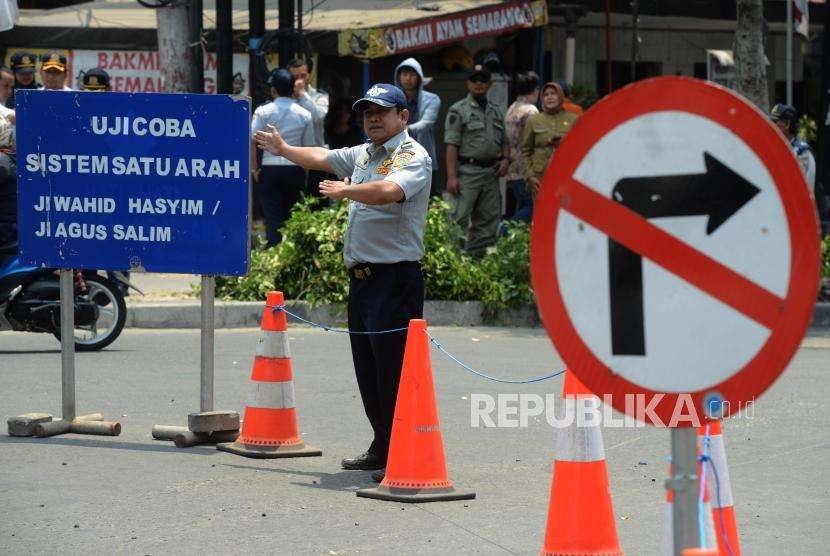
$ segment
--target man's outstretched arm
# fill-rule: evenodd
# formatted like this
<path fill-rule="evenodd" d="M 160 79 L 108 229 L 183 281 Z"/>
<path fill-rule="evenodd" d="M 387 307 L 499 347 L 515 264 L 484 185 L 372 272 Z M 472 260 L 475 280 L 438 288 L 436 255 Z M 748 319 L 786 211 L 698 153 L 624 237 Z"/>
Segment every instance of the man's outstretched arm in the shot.
<path fill-rule="evenodd" d="M 258 131 L 254 139 L 259 148 L 277 156 L 282 156 L 301 167 L 308 169 L 324 171 L 330 173 L 335 173 L 327 158 L 329 151 L 321 147 L 302 147 L 292 146 L 285 142 L 274 126 L 268 124 L 268 130 Z"/>

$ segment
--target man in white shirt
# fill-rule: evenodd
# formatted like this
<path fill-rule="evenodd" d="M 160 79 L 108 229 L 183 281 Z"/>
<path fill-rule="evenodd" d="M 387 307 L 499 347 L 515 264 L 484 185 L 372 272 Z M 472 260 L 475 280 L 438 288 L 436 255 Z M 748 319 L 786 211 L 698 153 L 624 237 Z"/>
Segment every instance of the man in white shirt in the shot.
<path fill-rule="evenodd" d="M 254 183 L 259 183 L 260 198 L 266 225 L 266 237 L 269 247 L 278 244 L 281 240 L 280 228 L 289 215 L 292 207 L 298 201 L 305 182 L 305 170 L 284 157 L 265 152 L 262 159 L 262 167 L 256 170 L 256 147 L 252 149 L 251 167 L 253 171 Z M 258 131 L 266 130 L 267 125 L 273 125 L 290 146 L 315 146 L 314 128 L 311 114 L 294 100 L 295 79 L 287 69 L 276 69 L 269 79 L 274 100 L 256 109 L 251 124 L 251 132 L 252 140 Z"/>
<path fill-rule="evenodd" d="M 311 113 L 314 130 L 314 146 L 323 147 L 326 143 L 325 139 L 324 122 L 329 109 L 329 94 L 314 88 L 310 83 L 311 73 L 313 66 L 313 61 L 300 58 L 294 58 L 288 62 L 288 69 L 295 78 L 294 97 L 300 105 Z M 320 197 L 319 182 L 327 178 L 325 173 L 311 169 L 308 173 L 308 180 L 307 193 Z"/>

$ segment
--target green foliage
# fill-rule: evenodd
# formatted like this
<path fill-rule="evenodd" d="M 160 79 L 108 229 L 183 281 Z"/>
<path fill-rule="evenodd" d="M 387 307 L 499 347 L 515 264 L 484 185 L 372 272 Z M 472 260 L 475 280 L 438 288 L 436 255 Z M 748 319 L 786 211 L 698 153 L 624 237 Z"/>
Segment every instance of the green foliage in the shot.
<path fill-rule="evenodd" d="M 797 125 L 797 134 L 798 138 L 809 143 L 814 144 L 817 139 L 817 122 L 808 115 L 804 114 L 799 119 Z"/>
<path fill-rule="evenodd" d="M 251 253 L 251 267 L 248 275 L 241 277 L 216 277 L 216 297 L 229 300 L 263 300 L 270 289 L 282 290 L 288 299 L 304 299 L 313 305 L 342 302 L 347 298 L 348 278 L 342 259 L 343 236 L 347 222 L 348 206 L 345 202 L 318 210 L 311 210 L 319 200 L 311 199 L 297 205 L 283 227 L 283 241 L 278 247 L 266 248 L 261 242 Z M 461 230 L 450 218 L 448 204 L 433 198 L 428 212 L 424 238 L 425 256 L 423 262 L 426 299 L 464 301 L 483 300 L 488 316 L 500 310 L 534 302 L 530 286 L 528 248 L 529 228 L 524 223 L 509 224 L 505 236 L 500 238 L 495 251 L 476 261 L 459 248 Z"/>
<path fill-rule="evenodd" d="M 591 106 L 596 103 L 599 97 L 596 91 L 589 87 L 581 85 L 574 85 L 570 87 L 570 99 L 575 103 L 579 105 L 586 110 Z"/>
<path fill-rule="evenodd" d="M 485 304 L 487 315 L 492 316 L 495 312 L 505 309 L 534 303 L 534 298 L 530 283 L 529 254 L 529 226 L 521 222 L 509 222 L 507 226 L 505 235 L 499 239 L 495 252 L 487 254 L 479 265 L 486 279 L 482 281 L 481 299 Z"/>
<path fill-rule="evenodd" d="M 830 235 L 827 235 L 822 242 L 821 247 L 822 254 L 821 263 L 822 276 L 830 278 Z"/>

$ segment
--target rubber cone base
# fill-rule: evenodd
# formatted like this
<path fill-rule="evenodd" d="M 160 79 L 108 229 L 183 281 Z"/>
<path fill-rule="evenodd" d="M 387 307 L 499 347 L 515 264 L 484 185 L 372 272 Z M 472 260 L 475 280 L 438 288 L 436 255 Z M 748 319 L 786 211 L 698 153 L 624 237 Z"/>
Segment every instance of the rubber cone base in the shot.
<path fill-rule="evenodd" d="M 388 487 L 381 485 L 377 487 L 361 489 L 356 492 L 357 496 L 382 500 L 409 503 L 416 503 L 475 499 L 475 491 L 458 489 L 452 487 L 446 488 L 418 489 Z"/>
<path fill-rule="evenodd" d="M 313 457 L 322 455 L 322 451 L 309 445 L 303 444 L 291 446 L 269 447 L 248 445 L 237 442 L 231 443 L 223 443 L 215 445 L 218 450 L 227 452 L 246 457 L 258 459 L 270 459 L 300 457 Z"/>

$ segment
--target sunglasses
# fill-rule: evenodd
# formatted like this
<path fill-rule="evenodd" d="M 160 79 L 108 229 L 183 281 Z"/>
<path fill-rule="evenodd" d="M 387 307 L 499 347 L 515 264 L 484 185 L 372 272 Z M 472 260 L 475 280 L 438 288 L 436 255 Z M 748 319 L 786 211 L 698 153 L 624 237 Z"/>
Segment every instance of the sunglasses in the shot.
<path fill-rule="evenodd" d="M 483 76 L 474 76 L 469 79 L 472 83 L 475 83 L 480 84 L 487 83 L 491 80 L 490 79 Z"/>

